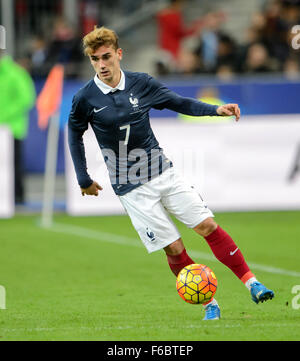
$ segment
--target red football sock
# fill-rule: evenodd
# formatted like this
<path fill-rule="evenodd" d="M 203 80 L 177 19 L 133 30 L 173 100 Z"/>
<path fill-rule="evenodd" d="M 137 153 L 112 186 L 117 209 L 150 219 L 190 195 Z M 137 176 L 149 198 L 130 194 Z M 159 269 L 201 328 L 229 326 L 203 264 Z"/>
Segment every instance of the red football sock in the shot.
<path fill-rule="evenodd" d="M 174 273 L 176 277 L 181 270 L 181 269 L 188 265 L 196 263 L 188 256 L 185 249 L 184 249 L 181 254 L 177 255 L 168 255 L 167 253 L 167 257 L 168 263 L 173 273 Z"/>
<path fill-rule="evenodd" d="M 219 226 L 218 226 L 216 230 L 206 237 L 205 238 L 212 251 L 217 259 L 233 271 L 238 278 L 244 283 L 253 275 L 250 270 L 241 252 L 230 236 Z"/>

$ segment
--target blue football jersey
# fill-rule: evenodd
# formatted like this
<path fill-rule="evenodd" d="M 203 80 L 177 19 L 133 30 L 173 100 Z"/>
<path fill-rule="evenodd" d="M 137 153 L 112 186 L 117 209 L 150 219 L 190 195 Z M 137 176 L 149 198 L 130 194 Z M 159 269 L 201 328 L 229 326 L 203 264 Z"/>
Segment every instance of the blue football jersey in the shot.
<path fill-rule="evenodd" d="M 76 173 L 78 182 L 81 188 L 86 188 L 92 184 L 92 180 L 88 173 L 82 136 L 90 124 L 94 132 L 108 169 L 111 183 L 116 195 L 122 195 L 156 177 L 172 165 L 165 155 L 152 130 L 149 118 L 149 112 L 151 108 L 162 109 L 166 108 L 188 115 L 217 115 L 216 110 L 218 106 L 210 105 L 191 98 L 182 97 L 170 90 L 148 74 L 126 71 L 122 73 L 125 83 L 123 90 L 114 90 L 104 94 L 96 83 L 95 79 L 91 80 L 75 94 L 68 122 L 68 142 Z"/>

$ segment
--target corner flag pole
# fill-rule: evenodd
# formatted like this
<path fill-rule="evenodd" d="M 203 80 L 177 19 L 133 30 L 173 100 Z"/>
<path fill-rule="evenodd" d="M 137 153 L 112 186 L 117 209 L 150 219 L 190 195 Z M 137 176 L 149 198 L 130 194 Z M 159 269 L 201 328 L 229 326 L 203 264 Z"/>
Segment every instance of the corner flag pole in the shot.
<path fill-rule="evenodd" d="M 43 227 L 49 227 L 52 225 L 53 221 L 54 204 L 55 196 L 56 171 L 57 163 L 58 144 L 59 134 L 59 126 L 60 112 L 56 112 L 50 119 L 49 122 L 47 142 L 46 157 L 43 195 L 42 212 L 41 223 Z"/>
<path fill-rule="evenodd" d="M 50 72 L 43 88 L 37 100 L 38 120 L 38 124 L 41 129 L 45 129 L 48 125 L 48 131 L 46 155 L 43 198 L 42 213 L 41 224 L 45 227 L 50 227 L 53 222 L 54 201 L 55 195 L 55 187 L 58 146 L 59 130 L 60 108 L 62 98 L 64 70 L 63 65 L 55 65 Z"/>

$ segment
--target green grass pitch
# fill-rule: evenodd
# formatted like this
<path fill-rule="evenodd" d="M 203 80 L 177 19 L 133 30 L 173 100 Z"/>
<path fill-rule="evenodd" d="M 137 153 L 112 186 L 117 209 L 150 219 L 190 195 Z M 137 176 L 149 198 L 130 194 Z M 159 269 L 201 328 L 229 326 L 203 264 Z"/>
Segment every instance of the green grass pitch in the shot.
<path fill-rule="evenodd" d="M 235 240 L 258 279 L 275 291 L 275 298 L 265 303 L 257 305 L 251 300 L 248 290 L 226 267 L 214 259 L 206 242 L 193 231 L 176 222 L 188 251 L 196 262 L 206 264 L 213 269 L 218 279 L 217 299 L 221 308 L 221 321 L 202 322 L 204 314 L 202 306 L 186 304 L 176 293 L 175 278 L 170 271 L 163 251 L 148 254 L 140 241 L 127 216 L 97 217 L 69 217 L 65 215 L 56 215 L 54 228 L 46 229 L 40 228 L 38 215 L 20 216 L 7 220 L 0 220 L 0 284 L 6 289 L 6 309 L 0 309 L 0 340 L 127 340 L 176 341 L 227 340 L 300 340 L 300 300 L 292 291 L 293 287 L 300 284 L 300 211 L 284 212 L 216 213 L 216 220 Z"/>

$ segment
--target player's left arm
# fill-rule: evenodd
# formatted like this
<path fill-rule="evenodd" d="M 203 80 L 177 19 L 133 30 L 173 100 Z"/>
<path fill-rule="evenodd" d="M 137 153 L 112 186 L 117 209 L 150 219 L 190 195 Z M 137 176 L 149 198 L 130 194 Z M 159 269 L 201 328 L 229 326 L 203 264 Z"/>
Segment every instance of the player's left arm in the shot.
<path fill-rule="evenodd" d="M 168 95 L 168 100 L 164 103 L 165 108 L 176 111 L 176 112 L 188 115 L 197 116 L 235 116 L 237 122 L 240 117 L 240 110 L 238 104 L 226 104 L 221 106 L 209 104 L 195 99 L 193 98 L 183 97 L 171 91 Z"/>
<path fill-rule="evenodd" d="M 237 122 L 240 118 L 240 109 L 238 105 L 239 104 L 224 104 L 226 105 L 219 106 L 216 111 L 218 115 L 223 116 L 235 116 Z"/>
<path fill-rule="evenodd" d="M 151 93 L 152 106 L 157 109 L 162 109 L 166 108 L 182 114 L 196 116 L 231 116 L 235 115 L 237 122 L 240 117 L 240 110 L 237 104 L 227 104 L 220 106 L 216 105 L 212 105 L 189 97 L 184 97 L 172 91 L 160 83 L 155 79 L 149 76 L 148 88 Z"/>

